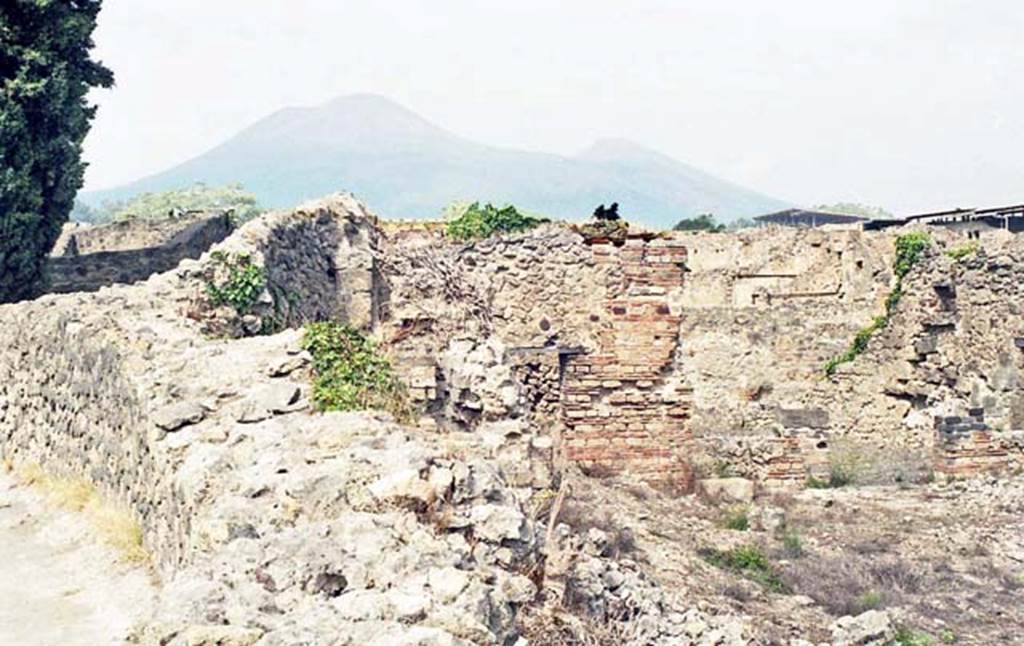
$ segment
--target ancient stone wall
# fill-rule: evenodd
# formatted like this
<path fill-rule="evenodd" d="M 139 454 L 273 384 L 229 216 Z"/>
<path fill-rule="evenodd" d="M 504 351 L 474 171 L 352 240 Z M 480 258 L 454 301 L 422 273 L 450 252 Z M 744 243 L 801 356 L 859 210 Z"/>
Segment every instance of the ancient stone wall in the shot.
<path fill-rule="evenodd" d="M 623 245 L 590 244 L 580 235 L 553 227 L 533 233 L 467 245 L 446 243 L 439 235 L 398 236 L 387 246 L 389 295 L 383 329 L 401 369 L 409 371 L 413 392 L 433 406 L 459 428 L 470 428 L 481 419 L 529 415 L 534 408 L 523 384 L 498 365 L 543 351 L 559 360 L 560 421 L 543 416 L 565 457 L 594 469 L 629 470 L 651 478 L 668 472 L 685 479 L 678 455 L 705 471 L 718 466 L 771 483 L 802 483 L 810 476 L 826 475 L 837 455 L 861 454 L 869 477 L 878 481 L 919 477 L 939 459 L 932 414 L 916 413 L 921 393 L 936 386 L 934 379 L 914 393 L 899 385 L 909 364 L 867 354 L 828 380 L 824 364 L 847 349 L 856 333 L 881 312 L 893 283 L 892 264 L 896 232 L 763 229 L 732 234 L 677 234 L 666 240 L 633 238 Z M 1013 354 L 985 350 L 991 358 L 973 383 L 974 406 L 991 393 L 993 383 L 1007 392 L 985 414 L 1008 429 L 1021 410 L 1015 390 Z M 477 380 L 479 388 L 451 387 L 450 369 L 435 359 L 457 338 L 463 355 L 490 336 L 509 352 L 491 352 L 494 378 Z M 924 336 L 910 332 L 898 313 L 885 332 L 871 346 L 934 350 L 937 323 L 926 323 Z M 991 280 L 988 266 L 975 279 L 988 301 L 999 299 L 1000 279 Z M 924 317 L 942 301 L 908 297 L 903 309 Z M 946 257 L 939 252 L 963 241 L 939 231 L 928 267 Z M 1010 328 L 985 315 L 986 328 L 972 334 L 983 340 Z M 962 353 L 949 361 L 968 367 L 972 360 Z M 904 289 L 922 293 L 915 280 L 909 278 Z M 504 389 L 504 397 L 480 395 Z M 1000 319 L 1015 320 L 1009 312 L 1000 312 Z"/>
<path fill-rule="evenodd" d="M 382 303 L 373 219 L 349 196 L 338 196 L 290 212 L 263 216 L 202 256 L 139 284 L 113 286 L 95 292 L 44 296 L 38 300 L 0 307 L 0 458 L 15 465 L 38 463 L 49 473 L 85 478 L 137 516 L 164 583 L 157 613 L 135 636 L 143 643 L 303 643 L 313 635 L 343 634 L 362 642 L 398 643 L 409 636 L 439 643 L 504 643 L 514 639 L 516 610 L 536 595 L 536 586 L 524 573 L 537 567 L 539 524 L 524 513 L 537 485 L 550 489 L 555 483 L 547 462 L 530 457 L 552 453 L 550 439 L 527 436 L 514 420 L 484 422 L 448 447 L 446 435 L 399 425 L 380 412 L 312 413 L 310 401 L 310 357 L 301 350 L 299 329 L 243 338 L 211 336 L 216 321 L 231 318 L 205 298 L 205 285 L 222 271 L 221 260 L 243 254 L 262 267 L 270 283 L 254 316 L 277 314 L 289 325 L 319 315 L 371 327 Z M 479 356 L 468 363 L 457 345 L 443 358 L 454 387 L 485 393 L 477 366 L 501 356 L 505 381 L 515 382 L 517 367 L 501 344 L 491 340 L 465 349 Z M 537 356 L 522 362 L 539 400 L 550 399 L 551 362 Z M 517 457 L 502 463 L 488 458 L 499 446 Z M 291 290 L 301 297 L 276 307 L 279 290 Z"/>
<path fill-rule="evenodd" d="M 289 212 L 269 215 L 245 227 L 201 257 L 135 285 L 115 285 L 96 292 L 46 296 L 30 302 L 0 307 L 0 454 L 16 463 L 37 463 L 53 473 L 87 477 L 108 496 L 128 506 L 143 523 L 146 546 L 165 567 L 183 564 L 204 544 L 209 528 L 200 531 L 192 525 L 201 511 L 215 502 L 204 494 L 209 479 L 218 476 L 216 443 L 223 442 L 224 415 L 236 421 L 254 405 L 246 396 L 275 383 L 268 373 L 268 347 L 281 356 L 298 353 L 296 337 L 283 336 L 227 348 L 238 341 L 210 339 L 211 321 L 238 316 L 212 307 L 205 295 L 205 285 L 220 269 L 213 252 L 229 257 L 242 253 L 262 264 L 274 286 L 304 295 L 300 301 L 278 303 L 269 289 L 262 299 L 266 312 L 282 312 L 286 325 L 317 316 L 351 316 L 354 324 L 372 324 L 373 258 L 369 233 L 375 230 L 363 207 L 346 195 Z M 177 431 L 185 426 L 197 432 L 186 437 Z"/>
<path fill-rule="evenodd" d="M 601 306 L 610 324 L 597 339 L 596 348 L 568 359 L 562 393 L 564 420 L 563 443 L 566 457 L 589 468 L 600 467 L 629 471 L 644 478 L 685 482 L 689 480 L 689 462 L 683 458 L 691 443 L 687 425 L 689 414 L 689 389 L 665 379 L 678 345 L 680 312 L 669 306 L 670 296 L 683 288 L 686 250 L 678 241 L 630 239 L 621 247 L 610 244 L 592 246 L 596 262 L 615 266 L 622 272 L 622 282 L 612 287 Z"/>
<path fill-rule="evenodd" d="M 185 258 L 197 258 L 209 248 L 229 235 L 233 227 L 228 215 L 220 213 L 180 219 L 149 221 L 134 221 L 75 229 L 63 245 L 63 255 L 51 256 L 48 262 L 51 293 L 95 291 L 102 287 L 117 284 L 128 284 L 143 280 L 152 275 L 170 270 Z"/>
<path fill-rule="evenodd" d="M 79 223 L 70 223 L 65 226 L 50 255 L 57 256 L 103 252 L 136 250 L 164 245 L 198 223 L 216 216 L 226 215 L 222 212 L 193 212 L 176 217 L 130 219 L 98 225 L 87 225 Z"/>
<path fill-rule="evenodd" d="M 904 280 L 903 296 L 889 326 L 870 343 L 867 352 L 837 373 L 833 395 L 839 414 L 835 424 L 882 436 L 891 443 L 902 435 L 931 450 L 938 469 L 951 474 L 969 473 L 1024 464 L 1020 448 L 1020 431 L 1024 430 L 1024 418 L 1019 414 L 1024 404 L 1024 319 L 1021 312 L 1024 295 L 1024 240 L 1008 239 L 1005 244 L 986 247 L 957 260 L 933 247 L 923 263 Z M 891 402 L 889 407 L 878 405 L 878 401 Z"/>
<path fill-rule="evenodd" d="M 647 478 L 688 479 L 688 465 L 680 457 L 686 450 L 687 391 L 663 380 L 663 372 L 672 363 L 678 335 L 679 311 L 671 311 L 668 298 L 683 287 L 685 248 L 672 241 L 644 235 L 620 243 L 589 243 L 582 235 L 556 225 L 529 233 L 468 244 L 447 243 L 437 237 L 398 238 L 387 247 L 385 276 L 389 286 L 383 335 L 416 396 L 438 413 L 438 422 L 464 429 L 511 414 L 556 440 L 562 456 L 592 469 L 633 470 Z M 453 354 L 477 365 L 482 344 L 501 349 L 487 353 L 474 389 L 451 358 Z"/>

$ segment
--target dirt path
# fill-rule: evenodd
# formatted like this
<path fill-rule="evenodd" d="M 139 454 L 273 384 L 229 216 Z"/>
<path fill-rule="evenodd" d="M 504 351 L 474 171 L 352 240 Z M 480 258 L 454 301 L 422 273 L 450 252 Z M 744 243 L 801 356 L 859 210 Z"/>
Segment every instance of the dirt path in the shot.
<path fill-rule="evenodd" d="M 97 542 L 84 515 L 49 508 L 40 494 L 28 487 L 18 486 L 9 475 L 0 474 L 0 646 L 97 646 L 121 643 L 134 621 L 145 616 L 152 607 L 155 591 L 146 570 L 120 563 L 115 552 Z"/>

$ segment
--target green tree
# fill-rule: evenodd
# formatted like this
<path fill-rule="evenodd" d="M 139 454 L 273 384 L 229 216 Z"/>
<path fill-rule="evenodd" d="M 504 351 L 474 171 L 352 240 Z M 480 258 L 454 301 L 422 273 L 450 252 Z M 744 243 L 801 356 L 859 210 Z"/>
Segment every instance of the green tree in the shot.
<path fill-rule="evenodd" d="M 141 193 L 127 200 L 103 204 L 101 220 L 108 221 L 118 221 L 138 218 L 143 219 L 162 218 L 189 211 L 232 210 L 238 222 L 245 222 L 259 215 L 263 210 L 257 203 L 257 198 L 240 184 L 233 184 L 225 186 L 208 186 L 202 183 L 196 183 L 190 187 L 159 192 Z"/>
<path fill-rule="evenodd" d="M 714 215 L 710 213 L 706 213 L 693 218 L 685 218 L 680 220 L 672 229 L 676 231 L 703 231 L 720 232 L 725 230 L 725 225 L 717 223 Z"/>
<path fill-rule="evenodd" d="M 81 145 L 97 109 L 85 98 L 91 87 L 112 87 L 113 75 L 106 67 L 91 59 L 92 36 L 100 6 L 100 0 L 5 0 L 0 3 L 0 302 L 11 302 L 36 296 L 43 288 L 46 257 L 67 220 L 77 192 L 82 183 L 85 164 L 81 159 Z"/>
<path fill-rule="evenodd" d="M 758 227 L 757 222 L 748 218 L 739 218 L 727 225 L 728 230 L 735 231 Z"/>

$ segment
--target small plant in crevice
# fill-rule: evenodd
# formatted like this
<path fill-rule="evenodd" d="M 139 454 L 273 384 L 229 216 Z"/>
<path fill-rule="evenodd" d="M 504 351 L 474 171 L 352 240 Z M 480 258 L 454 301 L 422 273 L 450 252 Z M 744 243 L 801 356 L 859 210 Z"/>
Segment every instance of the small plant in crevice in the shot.
<path fill-rule="evenodd" d="M 206 284 L 206 293 L 215 306 L 230 306 L 240 314 L 246 314 L 250 312 L 267 286 L 266 274 L 263 267 L 253 262 L 249 254 L 241 253 L 230 256 L 222 252 L 212 252 L 211 257 L 228 275 L 221 282 L 211 281 Z"/>
<path fill-rule="evenodd" d="M 468 240 L 485 238 L 496 234 L 522 232 L 533 228 L 548 220 L 525 215 L 519 212 L 514 206 L 510 205 L 500 209 L 489 203 L 483 206 L 478 203 L 473 203 L 466 208 L 459 217 L 448 222 L 446 226 L 446 234 L 455 240 Z"/>
<path fill-rule="evenodd" d="M 947 256 L 955 260 L 960 260 L 977 252 L 981 247 L 975 242 L 969 242 L 964 244 L 954 247 L 946 251 Z"/>
<path fill-rule="evenodd" d="M 866 350 L 869 342 L 875 333 L 886 327 L 903 294 L 902 287 L 903 279 L 920 260 L 921 256 L 932 242 L 926 233 L 910 233 L 897 237 L 895 245 L 896 249 L 893 264 L 893 271 L 896 278 L 895 284 L 886 298 L 884 314 L 875 317 L 869 325 L 859 331 L 848 349 L 841 354 L 829 360 L 824 367 L 825 376 L 833 376 L 839 365 L 853 361 Z"/>
<path fill-rule="evenodd" d="M 788 587 L 778 574 L 769 559 L 757 545 L 745 545 L 726 550 L 720 550 L 712 548 L 705 548 L 698 551 L 698 555 L 711 565 L 740 574 L 762 585 L 772 592 L 788 592 Z"/>
<path fill-rule="evenodd" d="M 374 342 L 357 329 L 343 323 L 326 321 L 307 324 L 301 345 L 312 355 L 314 376 L 312 398 L 318 409 L 324 411 L 338 411 L 376 409 L 388 411 L 401 420 L 408 420 L 412 414 L 404 386 L 394 374 L 390 361 L 382 355 Z"/>
<path fill-rule="evenodd" d="M 902 625 L 898 627 L 891 643 L 895 646 L 932 646 L 935 642 L 933 636 L 927 633 L 920 631 Z"/>
<path fill-rule="evenodd" d="M 738 506 L 730 509 L 725 512 L 722 517 L 720 523 L 723 528 L 735 531 L 747 531 L 750 526 L 749 514 L 746 506 Z"/>

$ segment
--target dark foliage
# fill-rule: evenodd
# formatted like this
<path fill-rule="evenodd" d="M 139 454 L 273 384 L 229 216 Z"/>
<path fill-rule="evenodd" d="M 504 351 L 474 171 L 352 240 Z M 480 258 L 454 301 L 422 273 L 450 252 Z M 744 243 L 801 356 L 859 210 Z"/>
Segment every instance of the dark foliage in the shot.
<path fill-rule="evenodd" d="M 672 229 L 676 231 L 701 231 L 720 232 L 726 230 L 726 226 L 718 223 L 713 214 L 707 213 L 694 218 L 685 218 L 680 220 Z"/>
<path fill-rule="evenodd" d="M 92 36 L 100 6 L 99 0 L 6 0 L 0 4 L 0 182 L 0 302 L 11 302 L 36 296 L 43 286 L 45 261 L 71 211 L 76 193 L 82 184 L 84 168 L 80 147 L 96 110 L 85 99 L 90 87 L 112 87 L 114 77 L 108 69 L 91 59 Z"/>

